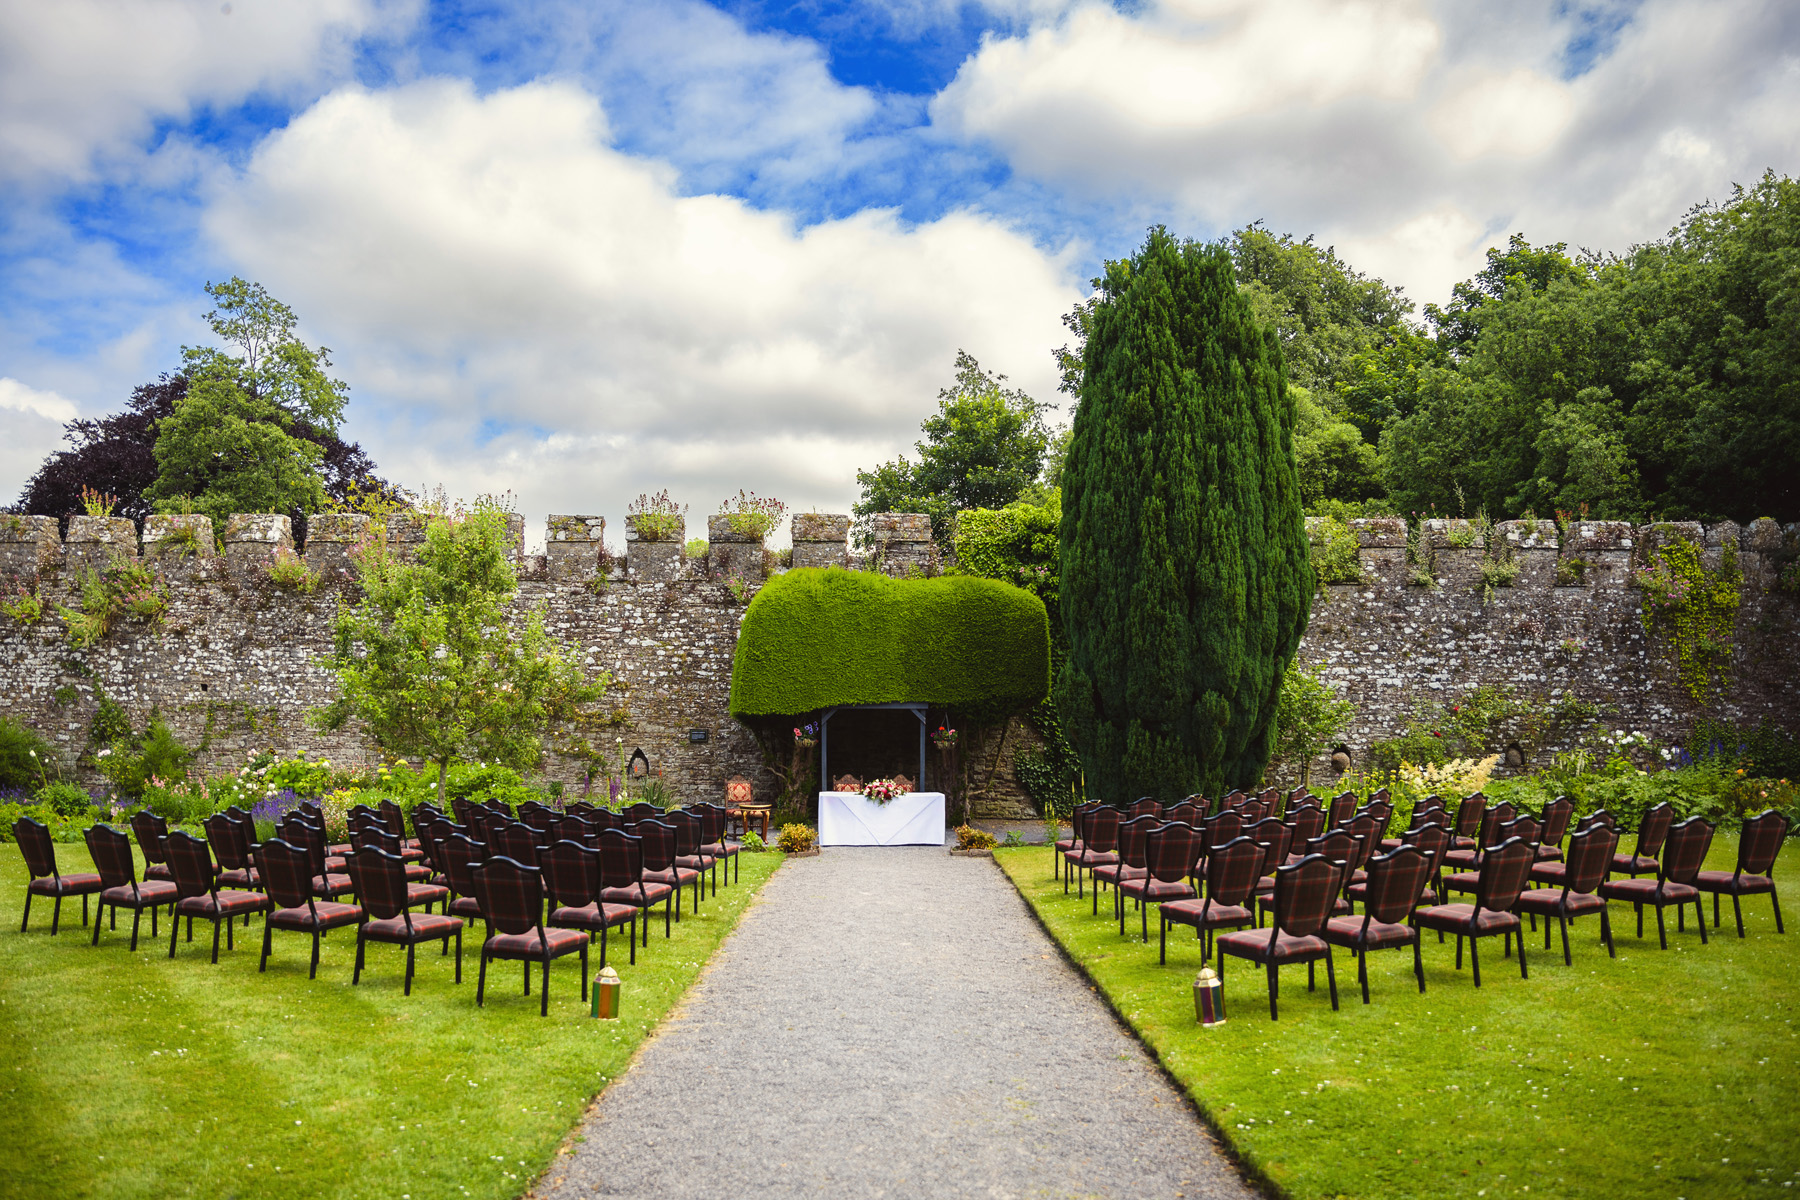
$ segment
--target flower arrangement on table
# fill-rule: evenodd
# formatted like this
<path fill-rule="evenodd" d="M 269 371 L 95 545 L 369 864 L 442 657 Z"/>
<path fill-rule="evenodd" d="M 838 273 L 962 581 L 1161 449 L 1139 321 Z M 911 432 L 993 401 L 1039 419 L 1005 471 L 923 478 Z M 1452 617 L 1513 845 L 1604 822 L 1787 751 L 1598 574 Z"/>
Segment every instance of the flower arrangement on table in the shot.
<path fill-rule="evenodd" d="M 959 732 L 955 729 L 940 725 L 930 736 L 935 747 L 941 750 L 953 749 L 958 744 Z"/>
<path fill-rule="evenodd" d="M 879 806 L 884 806 L 911 790 L 892 779 L 875 779 L 862 786 L 861 793 L 865 798 L 874 802 Z"/>

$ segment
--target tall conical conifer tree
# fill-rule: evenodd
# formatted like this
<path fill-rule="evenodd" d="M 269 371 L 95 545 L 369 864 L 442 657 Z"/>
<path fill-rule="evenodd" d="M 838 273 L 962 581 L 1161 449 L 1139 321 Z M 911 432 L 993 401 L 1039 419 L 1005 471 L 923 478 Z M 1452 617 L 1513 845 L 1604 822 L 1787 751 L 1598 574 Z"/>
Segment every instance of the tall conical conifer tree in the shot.
<path fill-rule="evenodd" d="M 1275 332 L 1258 326 L 1236 288 L 1229 253 L 1221 246 L 1178 241 L 1158 226 L 1134 258 L 1108 264 L 1087 329 L 1077 414 L 1062 480 L 1061 601 L 1070 654 L 1056 685 L 1057 707 L 1085 769 L 1087 794 L 1099 799 L 1173 798 L 1255 785 L 1269 758 L 1281 678 L 1307 624 L 1314 586 L 1292 452 L 1295 407 L 1288 393 Z"/>

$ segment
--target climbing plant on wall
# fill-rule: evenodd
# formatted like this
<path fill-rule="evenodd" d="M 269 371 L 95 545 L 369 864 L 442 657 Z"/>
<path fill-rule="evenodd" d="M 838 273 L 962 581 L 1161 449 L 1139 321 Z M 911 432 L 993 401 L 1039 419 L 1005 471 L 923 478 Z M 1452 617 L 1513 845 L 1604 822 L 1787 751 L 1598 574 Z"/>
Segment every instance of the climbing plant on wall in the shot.
<path fill-rule="evenodd" d="M 1696 702 L 1703 702 L 1728 681 L 1736 613 L 1741 601 L 1742 574 L 1735 546 L 1728 543 L 1723 547 L 1720 565 L 1715 571 L 1704 564 L 1701 548 L 1686 538 L 1674 537 L 1651 555 L 1650 564 L 1636 573 L 1636 584 L 1644 593 L 1642 620 L 1647 633 L 1665 639 L 1681 685 Z"/>

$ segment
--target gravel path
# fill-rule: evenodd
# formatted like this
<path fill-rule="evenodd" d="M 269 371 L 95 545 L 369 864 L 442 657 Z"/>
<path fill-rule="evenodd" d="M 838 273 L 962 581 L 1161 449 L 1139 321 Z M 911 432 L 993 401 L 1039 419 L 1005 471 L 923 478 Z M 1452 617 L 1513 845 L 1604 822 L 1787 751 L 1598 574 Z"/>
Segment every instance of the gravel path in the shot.
<path fill-rule="evenodd" d="M 790 861 L 770 880 L 688 997 L 587 1117 L 571 1156 L 559 1158 L 533 1195 L 548 1200 L 593 1196 L 730 1198 L 971 1196 L 1000 1197 L 1254 1197 L 1184 1101 L 1054 948 L 1003 875 L 987 859 L 952 858 L 939 848 L 833 848 L 816 858 Z"/>

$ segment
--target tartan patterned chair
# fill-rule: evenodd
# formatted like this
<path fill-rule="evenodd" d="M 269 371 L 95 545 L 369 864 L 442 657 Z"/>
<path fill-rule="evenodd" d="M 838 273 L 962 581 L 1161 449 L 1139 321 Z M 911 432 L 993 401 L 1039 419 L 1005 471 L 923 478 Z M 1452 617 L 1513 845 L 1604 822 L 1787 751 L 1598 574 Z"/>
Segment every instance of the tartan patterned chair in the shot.
<path fill-rule="evenodd" d="M 1081 842 L 1079 849 L 1068 852 L 1065 856 L 1069 868 L 1074 869 L 1078 899 L 1084 895 L 1084 871 L 1089 871 L 1098 866 L 1119 861 L 1116 853 L 1120 820 L 1120 810 L 1107 806 L 1098 806 L 1087 814 L 1081 829 Z M 1066 870 L 1064 881 L 1066 895 L 1068 880 Z"/>
<path fill-rule="evenodd" d="M 144 875 L 146 881 L 173 881 L 167 862 L 166 841 L 169 831 L 166 819 L 146 809 L 132 815 L 130 822 L 131 829 L 143 855 L 146 864 Z"/>
<path fill-rule="evenodd" d="M 1191 895 L 1159 904 L 1159 963 L 1166 963 L 1167 930 L 1170 923 L 1193 926 L 1202 944 L 1202 961 L 1211 957 L 1211 940 L 1216 930 L 1240 928 L 1255 919 L 1248 906 L 1269 849 L 1248 836 L 1240 836 L 1214 850 L 1207 858 L 1204 899 Z"/>
<path fill-rule="evenodd" d="M 1563 862 L 1540 857 L 1531 874 L 1531 881 L 1534 885 L 1560 887 L 1565 877 L 1565 866 Z M 1576 822 L 1575 833 L 1579 834 L 1596 825 L 1602 825 L 1609 829 L 1617 830 L 1617 821 L 1608 810 L 1602 808 Z"/>
<path fill-rule="evenodd" d="M 1316 805 L 1291 809 L 1287 822 L 1291 829 L 1290 845 L 1302 846 L 1324 832 L 1326 820 L 1325 812 Z"/>
<path fill-rule="evenodd" d="M 1562 843 L 1567 835 L 1574 808 L 1574 799 L 1565 795 L 1558 797 L 1546 805 L 1540 817 L 1542 824 L 1537 855 L 1539 861 L 1560 861 L 1563 857 Z"/>
<path fill-rule="evenodd" d="M 421 861 L 407 859 L 399 848 L 399 840 L 383 826 L 379 828 L 365 824 L 362 833 L 362 842 L 358 849 L 374 848 L 400 859 L 402 872 L 406 880 L 411 906 L 425 906 L 428 912 L 433 904 L 448 899 L 448 887 L 430 882 L 431 869 Z M 353 855 L 347 862 L 347 867 L 355 863 Z"/>
<path fill-rule="evenodd" d="M 1448 824 L 1429 824 L 1407 831 L 1403 836 L 1403 844 L 1416 847 L 1431 860 L 1431 869 L 1420 903 L 1426 905 L 1445 902 L 1447 898 L 1441 876 L 1441 863 L 1450 846 L 1451 834 Z"/>
<path fill-rule="evenodd" d="M 487 857 L 487 846 L 461 833 L 445 833 L 449 823 L 440 821 L 437 827 L 439 834 L 437 844 L 450 897 L 444 909 L 446 915 L 457 917 L 468 923 L 485 919 L 476 888 L 473 868 Z"/>
<path fill-rule="evenodd" d="M 1271 1020 L 1278 1020 L 1279 968 L 1305 962 L 1308 966 L 1308 991 L 1314 990 L 1316 961 L 1325 959 L 1333 1011 L 1339 1008 L 1331 946 L 1321 936 L 1341 887 L 1341 867 L 1320 855 L 1310 855 L 1297 862 L 1277 869 L 1273 908 L 1274 919 L 1267 933 L 1259 930 L 1239 930 L 1216 938 L 1221 984 L 1221 1012 L 1223 1016 L 1223 988 L 1226 958 L 1234 955 L 1266 967 Z"/>
<path fill-rule="evenodd" d="M 1332 915 L 1341 915 L 1350 913 L 1350 904 L 1343 896 L 1359 846 L 1359 840 L 1344 829 L 1338 828 L 1318 836 L 1305 843 L 1300 853 L 1289 852 L 1288 866 L 1309 857 L 1322 856 L 1340 867 L 1339 893 L 1332 910 Z M 1258 928 L 1261 929 L 1261 913 L 1274 911 L 1274 888 L 1258 897 Z"/>
<path fill-rule="evenodd" d="M 1353 816 L 1369 815 L 1375 819 L 1380 828 L 1385 830 L 1392 816 L 1392 801 L 1382 798 L 1369 800 L 1358 808 Z"/>
<path fill-rule="evenodd" d="M 1618 839 L 1616 831 L 1606 825 L 1596 824 L 1570 838 L 1567 860 L 1555 864 L 1564 868 L 1561 886 L 1529 889 L 1520 894 L 1516 907 L 1517 911 L 1544 918 L 1545 950 L 1551 949 L 1550 917 L 1555 915 L 1561 932 L 1565 965 L 1572 965 L 1569 944 L 1567 922 L 1578 916 L 1597 912 L 1600 916 L 1602 936 L 1610 957 L 1616 957 L 1610 928 L 1609 905 L 1597 892 L 1605 880 Z"/>
<path fill-rule="evenodd" d="M 663 809 L 652 803 L 640 801 L 630 804 L 622 810 L 625 823 L 628 827 L 644 820 L 659 820 L 663 814 Z"/>
<path fill-rule="evenodd" d="M 1415 846 L 1405 845 L 1370 860 L 1363 886 L 1364 915 L 1330 917 L 1321 935 L 1329 943 L 1349 949 L 1357 956 L 1359 981 L 1364 1004 L 1370 1003 L 1367 963 L 1369 951 L 1410 946 L 1414 952 L 1414 968 L 1420 993 L 1425 991 L 1419 929 L 1408 922 L 1433 869 L 1432 860 Z"/>
<path fill-rule="evenodd" d="M 1247 793 L 1240 789 L 1234 789 L 1226 794 L 1220 801 L 1218 811 L 1237 808 L 1248 797 Z"/>
<path fill-rule="evenodd" d="M 602 900 L 600 851 L 569 840 L 558 840 L 541 857 L 544 881 L 553 906 L 548 923 L 552 927 L 587 931 L 591 943 L 595 931 L 600 935 L 600 967 L 606 966 L 608 929 L 629 923 L 632 960 L 635 964 L 637 906 Z"/>
<path fill-rule="evenodd" d="M 180 830 L 170 832 L 167 844 L 170 865 L 179 894 L 173 917 L 169 957 L 174 958 L 179 932 L 179 918 L 188 917 L 188 941 L 192 941 L 192 921 L 196 918 L 211 921 L 214 932 L 211 962 L 218 962 L 220 925 L 224 926 L 228 949 L 235 949 L 231 934 L 235 917 L 266 911 L 270 902 L 265 895 L 246 890 L 221 888 L 206 842 Z"/>
<path fill-rule="evenodd" d="M 691 809 L 701 819 L 703 841 L 701 853 L 724 864 L 726 882 L 728 886 L 737 878 L 741 878 L 741 844 L 728 839 L 729 819 L 723 806 L 706 803 L 693 805 Z"/>
<path fill-rule="evenodd" d="M 1274 873 L 1277 868 L 1287 862 L 1291 845 L 1292 828 L 1277 817 L 1269 816 L 1260 821 L 1243 827 L 1241 835 L 1250 837 L 1265 848 L 1264 861 L 1254 888 L 1256 897 L 1272 893 L 1274 885 Z"/>
<path fill-rule="evenodd" d="M 482 905 L 490 922 L 490 931 L 483 943 L 477 995 L 478 1007 L 484 1006 L 486 966 L 490 960 L 519 960 L 524 968 L 524 995 L 530 996 L 531 963 L 542 963 L 540 1016 L 547 1016 L 550 961 L 573 952 L 580 955 L 581 1000 L 587 1000 L 588 936 L 580 929 L 546 927 L 542 922 L 544 895 L 542 871 L 499 855 L 474 868 Z"/>
<path fill-rule="evenodd" d="M 1334 830 L 1343 826 L 1354 813 L 1360 798 L 1353 792 L 1343 792 L 1331 799 L 1328 806 L 1327 829 Z"/>
<path fill-rule="evenodd" d="M 245 842 L 241 824 L 226 813 L 220 812 L 208 817 L 202 822 L 207 842 L 220 867 L 219 883 L 225 887 L 251 891 L 260 889 L 260 875 L 254 865 L 253 856 Z"/>
<path fill-rule="evenodd" d="M 136 952 L 142 912 L 148 907 L 153 919 L 152 938 L 158 937 L 157 915 L 161 905 L 173 906 L 179 896 L 175 883 L 168 880 L 147 880 L 140 884 L 136 879 L 130 837 L 120 831 L 105 825 L 96 824 L 85 831 L 84 836 L 103 886 L 98 894 L 92 944 L 97 945 L 102 922 L 100 918 L 107 905 L 113 908 L 115 929 L 117 911 L 121 906 L 133 910 L 130 950 Z"/>
<path fill-rule="evenodd" d="M 1732 872 L 1702 870 L 1696 874 L 1693 883 L 1701 892 L 1710 892 L 1714 898 L 1714 929 L 1718 928 L 1720 920 L 1720 895 L 1729 894 L 1733 900 L 1738 936 L 1742 939 L 1745 935 L 1741 906 L 1741 896 L 1767 892 L 1771 897 L 1778 934 L 1785 934 L 1778 898 L 1772 878 L 1772 870 L 1789 826 L 1788 818 L 1772 809 L 1744 821 L 1741 831 L 1736 869 Z"/>
<path fill-rule="evenodd" d="M 1476 849 L 1479 845 L 1479 835 L 1488 800 L 1483 793 L 1478 792 L 1464 798 L 1458 805 L 1452 823 L 1452 849 Z"/>
<path fill-rule="evenodd" d="M 641 838 L 619 829 L 604 829 L 599 832 L 600 902 L 628 905 L 643 913 L 643 944 L 649 946 L 650 909 L 660 902 L 665 907 L 665 937 L 669 935 L 669 913 L 674 889 L 670 885 L 646 881 Z M 632 958 L 635 963 L 635 940 Z"/>
<path fill-rule="evenodd" d="M 366 963 L 366 947 L 369 942 L 406 946 L 407 956 L 403 994 L 409 996 L 416 968 L 416 947 L 421 942 L 442 941 L 447 952 L 451 937 L 456 941 L 455 982 L 460 983 L 463 920 L 446 914 L 412 913 L 413 889 L 419 886 L 408 879 L 407 860 L 374 844 L 365 844 L 352 855 L 347 865 L 366 916 L 358 925 L 357 951 L 352 983 L 357 986 Z"/>
<path fill-rule="evenodd" d="M 1534 865 L 1541 834 L 1541 823 L 1528 816 L 1519 816 L 1504 822 L 1486 832 L 1484 837 L 1490 841 L 1489 849 L 1517 837 L 1527 842 L 1533 847 Z M 1477 892 L 1479 885 L 1478 858 L 1477 869 L 1459 871 L 1443 878 L 1441 883 L 1443 890 L 1464 893 Z M 1488 818 L 1504 812 L 1509 806 L 1501 803 L 1488 811 Z M 1468 852 L 1450 851 L 1446 857 L 1454 864 L 1458 862 L 1458 856 Z"/>
<path fill-rule="evenodd" d="M 315 891 L 311 850 L 273 838 L 260 847 L 265 889 L 272 907 L 265 917 L 265 932 L 258 972 L 264 971 L 273 946 L 272 934 L 277 929 L 309 934 L 313 942 L 308 979 L 315 979 L 319 963 L 321 938 L 329 930 L 360 923 L 366 914 L 361 906 L 318 897 Z"/>
<path fill-rule="evenodd" d="M 1083 847 L 1082 837 L 1086 818 L 1089 813 L 1103 806 L 1095 802 L 1089 802 L 1075 806 L 1070 815 L 1069 826 L 1069 836 L 1058 840 L 1054 846 L 1053 879 L 1063 878 L 1063 864 L 1066 857 L 1072 852 L 1078 853 Z M 1065 884 L 1065 895 L 1068 890 Z"/>
<path fill-rule="evenodd" d="M 1675 813 L 1671 804 L 1665 801 L 1654 806 L 1646 812 L 1638 827 L 1636 845 L 1631 855 L 1615 853 L 1612 868 L 1613 872 L 1635 878 L 1640 875 L 1655 874 L 1659 868 L 1659 859 L 1666 839 L 1674 823 Z"/>
<path fill-rule="evenodd" d="M 530 827 L 538 836 L 538 845 L 547 846 L 560 839 L 560 814 L 541 805 L 533 804 L 529 811 L 521 805 L 520 821 Z"/>
<path fill-rule="evenodd" d="M 383 798 L 379 803 L 377 811 L 383 826 L 400 844 L 402 857 L 409 862 L 422 860 L 423 854 L 416 840 L 408 839 L 406 833 L 406 820 L 404 810 L 391 799 Z"/>
<path fill-rule="evenodd" d="M 313 895 L 331 901 L 354 890 L 353 880 L 345 871 L 346 859 L 326 855 L 327 839 L 321 827 L 317 826 L 298 813 L 290 813 L 281 828 L 282 839 L 291 846 L 302 850 L 306 854 L 310 873 L 309 879 Z"/>
<path fill-rule="evenodd" d="M 665 884 L 674 889 L 673 899 L 674 921 L 681 921 L 682 889 L 691 884 L 697 886 L 699 871 L 679 866 L 677 830 L 667 822 L 646 820 L 638 823 L 634 831 L 641 844 L 643 863 L 641 881 L 647 884 Z M 665 937 L 669 935 L 666 909 L 665 914 Z"/>
<path fill-rule="evenodd" d="M 1678 909 L 1678 932 L 1684 932 L 1685 905 L 1691 901 L 1695 906 L 1703 945 L 1708 941 L 1700 891 L 1694 884 L 1710 847 L 1715 827 L 1703 818 L 1696 816 L 1671 826 L 1662 842 L 1663 856 L 1655 880 L 1636 878 L 1610 879 L 1600 885 L 1600 895 L 1607 900 L 1621 900 L 1633 903 L 1637 913 L 1638 937 L 1643 938 L 1643 906 L 1649 904 L 1656 908 L 1661 948 L 1668 949 L 1664 909 L 1672 905 Z M 1620 856 L 1615 854 L 1612 867 L 1617 871 Z"/>
<path fill-rule="evenodd" d="M 524 822 L 507 820 L 490 825 L 487 841 L 493 855 L 508 857 L 526 866 L 539 867 L 540 847 L 547 844 L 539 831 Z"/>
<path fill-rule="evenodd" d="M 663 820 L 676 831 L 676 866 L 681 869 L 694 871 L 694 910 L 698 912 L 701 899 L 705 893 L 706 879 L 709 872 L 713 872 L 713 888 L 716 895 L 716 860 L 702 852 L 705 839 L 703 825 L 697 814 L 683 809 L 676 809 L 665 813 Z"/>
<path fill-rule="evenodd" d="M 1168 807 L 1162 814 L 1165 821 L 1172 823 L 1182 823 L 1195 826 L 1204 818 L 1204 811 L 1202 807 L 1190 801 L 1184 800 Z"/>
<path fill-rule="evenodd" d="M 1405 843 L 1404 835 L 1429 825 L 1440 825 L 1448 827 L 1449 818 L 1440 801 L 1434 806 L 1429 806 L 1422 800 L 1420 805 L 1415 807 L 1407 830 L 1399 837 L 1385 837 L 1380 841 L 1381 850 L 1391 850 Z"/>
<path fill-rule="evenodd" d="M 1147 815 L 1157 817 L 1161 816 L 1162 804 L 1152 797 L 1142 797 L 1129 806 L 1125 815 L 1125 820 L 1133 819 Z"/>
<path fill-rule="evenodd" d="M 559 839 L 573 841 L 593 849 L 597 849 L 597 836 L 600 826 L 594 822 L 575 814 L 564 814 L 559 822 Z"/>
<path fill-rule="evenodd" d="M 1097 900 L 1103 885 L 1114 888 L 1115 912 L 1123 936 L 1124 909 L 1122 896 L 1117 889 L 1122 881 L 1143 879 L 1147 876 L 1146 840 L 1150 830 L 1162 824 L 1161 818 L 1154 814 L 1146 813 L 1119 822 L 1117 861 L 1100 865 L 1093 869 L 1095 909 L 1097 915 Z"/>
<path fill-rule="evenodd" d="M 1466 845 L 1461 837 L 1454 838 L 1452 847 L 1445 856 L 1444 866 L 1455 871 L 1478 869 L 1484 851 L 1505 841 L 1498 832 L 1501 827 L 1517 818 L 1516 806 L 1506 802 L 1484 808 L 1477 836 L 1472 843 Z"/>
<path fill-rule="evenodd" d="M 1365 874 L 1364 869 L 1378 848 L 1381 833 L 1385 827 L 1385 823 L 1373 813 L 1360 811 L 1341 827 L 1358 841 L 1354 859 L 1350 864 L 1352 868 L 1349 883 L 1363 882 Z"/>
<path fill-rule="evenodd" d="M 1419 928 L 1457 935 L 1456 969 L 1461 970 L 1464 938 L 1468 939 L 1475 986 L 1480 987 L 1478 947 L 1480 937 L 1505 935 L 1509 951 L 1513 933 L 1518 935 L 1521 978 L 1528 978 L 1522 923 L 1515 910 L 1519 895 L 1524 888 L 1536 855 L 1532 845 L 1517 837 L 1485 853 L 1479 872 L 1480 879 L 1474 904 L 1458 903 L 1435 905 L 1417 911 L 1414 921 Z"/>
<path fill-rule="evenodd" d="M 1205 877 L 1206 861 L 1213 847 L 1222 846 L 1241 836 L 1246 821 L 1242 810 L 1237 808 L 1224 808 L 1202 820 L 1197 827 L 1200 834 L 1199 854 L 1190 873 L 1197 894 L 1201 890 Z"/>
<path fill-rule="evenodd" d="M 52 896 L 54 901 L 51 935 L 55 935 L 59 929 L 61 903 L 65 896 L 81 895 L 84 927 L 88 922 L 88 896 L 101 892 L 105 886 L 99 873 L 62 874 L 57 866 L 53 844 L 46 824 L 29 817 L 20 817 L 11 828 L 24 858 L 30 877 L 27 888 L 21 934 L 27 930 L 32 897 L 37 895 Z"/>
<path fill-rule="evenodd" d="M 1147 944 L 1147 906 L 1195 897 L 1195 891 L 1186 881 L 1199 844 L 1200 832 L 1184 822 L 1165 822 L 1151 828 L 1146 837 L 1144 854 L 1145 868 L 1144 875 L 1122 881 L 1118 886 L 1120 895 L 1120 933 L 1124 935 L 1123 899 L 1128 896 L 1136 900 L 1140 912 L 1141 938 Z"/>

